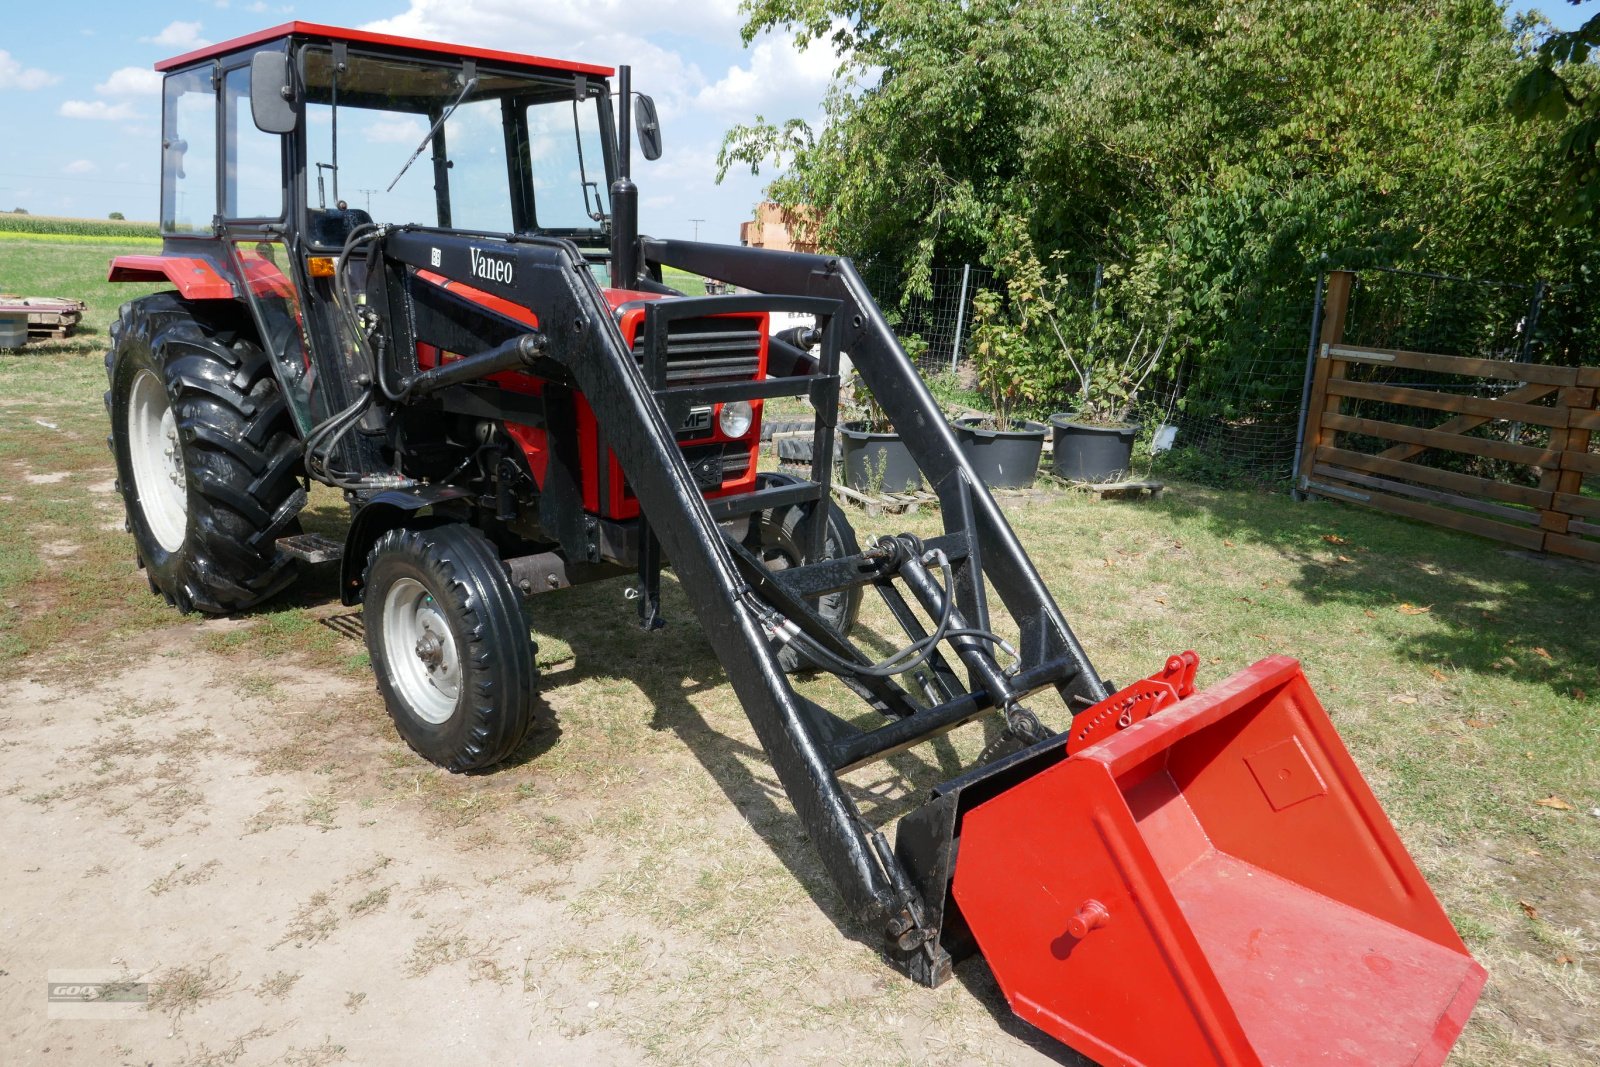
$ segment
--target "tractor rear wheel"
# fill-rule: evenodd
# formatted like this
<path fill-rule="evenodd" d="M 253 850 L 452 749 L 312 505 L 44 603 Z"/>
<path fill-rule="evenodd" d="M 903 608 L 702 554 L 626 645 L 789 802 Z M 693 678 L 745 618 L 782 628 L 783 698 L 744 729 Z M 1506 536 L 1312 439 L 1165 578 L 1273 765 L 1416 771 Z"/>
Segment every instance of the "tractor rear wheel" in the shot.
<path fill-rule="evenodd" d="M 744 543 L 770 570 L 781 570 L 800 565 L 820 503 L 815 501 L 769 509 L 752 515 L 750 529 Z M 835 633 L 846 639 L 857 620 L 863 590 L 858 586 L 847 590 L 830 593 L 810 602 L 813 608 Z M 824 533 L 824 558 L 833 559 L 856 554 L 859 550 L 854 530 L 842 510 L 831 500 L 826 502 L 827 527 Z M 778 652 L 779 663 L 786 672 L 792 673 L 812 665 L 809 658 L 791 644 L 784 644 Z M 797 483 L 802 480 L 786 474 L 763 472 L 758 477 L 758 489 Z"/>
<path fill-rule="evenodd" d="M 224 614 L 249 608 L 285 588 L 295 577 L 294 561 L 277 552 L 276 537 L 297 530 L 295 516 L 305 498 L 298 482 L 300 449 L 266 354 L 234 320 L 236 309 L 201 312 L 172 293 L 160 293 L 125 304 L 111 330 L 112 346 L 105 360 L 110 388 L 105 396 L 112 428 L 110 443 L 130 529 L 151 586 L 182 611 Z"/>
<path fill-rule="evenodd" d="M 452 523 L 421 529 L 394 529 L 379 538 L 368 557 L 363 608 L 366 639 L 377 681 L 400 735 L 423 757 L 453 772 L 480 769 L 504 760 L 521 744 L 530 726 L 537 686 L 536 650 L 516 592 L 492 543 L 480 532 L 466 524 Z"/>

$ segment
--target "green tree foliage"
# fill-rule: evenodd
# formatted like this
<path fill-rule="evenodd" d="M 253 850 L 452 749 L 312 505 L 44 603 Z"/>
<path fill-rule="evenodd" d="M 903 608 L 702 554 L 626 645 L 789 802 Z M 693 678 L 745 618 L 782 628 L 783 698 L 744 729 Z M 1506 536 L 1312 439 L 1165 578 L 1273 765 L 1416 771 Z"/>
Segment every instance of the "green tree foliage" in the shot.
<path fill-rule="evenodd" d="M 1507 105 L 1520 120 L 1542 119 L 1562 126 L 1554 151 L 1562 168 L 1560 188 L 1564 198 L 1559 207 L 1560 220 L 1573 225 L 1600 224 L 1600 87 L 1591 57 L 1600 45 L 1600 12 L 1575 30 L 1551 34 L 1540 46 L 1531 65 L 1516 82 Z M 1568 0 L 1577 7 L 1581 0 Z"/>
<path fill-rule="evenodd" d="M 1518 124 L 1504 107 L 1512 87 L 1539 55 L 1540 20 L 1508 22 L 1495 0 L 1094 0 L 1074 4 L 978 0 L 745 0 L 746 38 L 774 30 L 833 46 L 840 61 L 821 127 L 758 120 L 728 133 L 721 166 L 778 164 L 770 194 L 783 204 L 816 206 L 823 245 L 899 270 L 909 292 L 925 288 L 931 264 L 982 261 L 999 272 L 1003 286 L 981 314 L 995 352 L 1006 352 L 995 382 L 1025 405 L 1049 406 L 1082 392 L 1084 375 L 1065 356 L 1089 352 L 1091 336 L 1123 351 L 1170 334 L 1163 359 L 1184 359 L 1189 384 L 1229 386 L 1190 392 L 1224 396 L 1217 417 L 1242 417 L 1260 399 L 1246 370 L 1263 345 L 1304 344 L 1312 279 L 1325 266 L 1407 265 L 1462 274 L 1585 283 L 1600 261 L 1593 236 L 1568 226 L 1555 180 L 1569 165 L 1544 118 Z M 1087 308 L 1063 298 L 1067 273 L 1103 265 L 1107 285 Z M 1064 346 L 1037 310 L 1048 303 L 1061 309 Z M 1562 141 L 1594 146 L 1593 129 Z M 1585 54 L 1568 50 L 1566 81 Z"/>

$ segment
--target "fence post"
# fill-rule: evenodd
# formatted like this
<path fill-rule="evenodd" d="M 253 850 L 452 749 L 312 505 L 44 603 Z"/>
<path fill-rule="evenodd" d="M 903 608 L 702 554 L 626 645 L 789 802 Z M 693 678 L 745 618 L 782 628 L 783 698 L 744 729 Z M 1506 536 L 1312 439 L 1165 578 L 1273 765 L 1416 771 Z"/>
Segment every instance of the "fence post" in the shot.
<path fill-rule="evenodd" d="M 1547 284 L 1542 280 L 1536 280 L 1529 310 L 1523 321 L 1523 341 L 1517 358 L 1518 362 L 1526 363 L 1531 360 L 1534 335 L 1538 325 L 1542 303 Z"/>
<path fill-rule="evenodd" d="M 1336 433 L 1323 429 L 1322 418 L 1329 404 L 1327 389 L 1329 378 L 1342 378 L 1346 372 L 1346 363 L 1329 357 L 1329 348 L 1342 342 L 1355 273 L 1344 270 L 1335 270 L 1327 274 L 1316 358 L 1309 398 L 1306 403 L 1304 416 L 1305 430 L 1297 474 L 1300 488 L 1305 490 L 1316 461 L 1316 453 L 1324 444 L 1333 445 Z M 1335 396 L 1333 403 L 1336 409 L 1341 402 Z"/>
<path fill-rule="evenodd" d="M 1314 292 L 1312 319 L 1302 387 L 1302 401 L 1293 460 L 1291 467 L 1291 477 L 1297 477 L 1300 470 L 1309 413 L 1309 403 L 1318 346 L 1318 338 L 1323 308 L 1323 294 L 1327 272 L 1319 269 Z M 1300 488 L 1297 484 L 1290 492 L 1296 501 L 1304 498 Z"/>
<path fill-rule="evenodd" d="M 1600 553 L 1586 554 L 1576 550 L 1563 550 L 1558 544 L 1567 542 L 1575 516 L 1563 506 L 1560 496 L 1578 497 L 1582 494 L 1585 472 L 1581 469 L 1568 469 L 1566 455 L 1571 454 L 1588 455 L 1592 433 L 1587 427 L 1589 413 L 1596 411 L 1600 390 L 1579 385 L 1560 389 L 1557 396 L 1557 407 L 1568 411 L 1567 426 L 1551 428 L 1548 449 L 1559 454 L 1557 465 L 1541 470 L 1539 486 L 1541 491 L 1551 494 L 1548 507 L 1540 511 L 1540 529 L 1544 532 L 1543 550 L 1600 559 Z"/>
<path fill-rule="evenodd" d="M 962 346 L 964 322 L 967 304 L 970 276 L 970 263 L 964 263 L 963 268 L 958 305 L 958 316 L 956 324 L 955 339 L 952 351 L 951 371 L 956 373 Z"/>

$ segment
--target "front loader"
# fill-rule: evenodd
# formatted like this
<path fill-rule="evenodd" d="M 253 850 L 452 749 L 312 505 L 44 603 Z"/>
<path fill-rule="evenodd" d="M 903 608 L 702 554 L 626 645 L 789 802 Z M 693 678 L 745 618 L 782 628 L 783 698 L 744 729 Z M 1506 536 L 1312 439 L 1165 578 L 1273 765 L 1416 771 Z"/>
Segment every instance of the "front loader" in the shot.
<path fill-rule="evenodd" d="M 648 159 L 661 154 L 654 105 L 608 68 L 294 22 L 164 62 L 162 253 L 114 260 L 112 280 L 169 280 L 174 289 L 124 306 L 107 360 L 113 452 L 139 560 L 154 590 L 185 612 L 236 613 L 277 594 L 304 564 L 339 560 L 341 599 L 361 604 L 374 671 L 399 733 L 422 756 L 455 772 L 487 769 L 514 753 L 532 725 L 537 679 L 530 627 L 542 595 L 594 580 L 621 580 L 645 630 L 661 627 L 661 573 L 673 571 L 843 901 L 888 962 L 921 984 L 939 985 L 962 957 L 981 952 L 1018 1015 L 1103 1064 L 1433 1064 L 1445 1059 L 1485 980 L 1398 839 L 1293 659 L 1273 658 L 1198 693 L 1193 653 L 1169 657 L 1151 677 L 1117 689 L 1099 676 L 848 259 L 640 237 L 629 125 Z M 829 491 L 844 353 L 903 438 L 938 498 L 942 533 L 859 540 Z M 843 786 L 849 772 L 980 721 L 990 740 L 979 759 L 889 828 L 870 824 Z M 809 479 L 757 470 L 763 403 L 802 397 L 817 411 Z M 342 542 L 298 527 L 312 481 L 341 489 L 353 515 Z M 850 638 L 869 589 L 904 634 L 896 652 L 873 657 Z M 687 297 L 664 284 L 665 266 L 732 283 L 734 295 Z M 796 690 L 796 676 L 833 674 L 850 699 L 828 707 Z M 769 335 L 776 314 L 811 323 Z"/>

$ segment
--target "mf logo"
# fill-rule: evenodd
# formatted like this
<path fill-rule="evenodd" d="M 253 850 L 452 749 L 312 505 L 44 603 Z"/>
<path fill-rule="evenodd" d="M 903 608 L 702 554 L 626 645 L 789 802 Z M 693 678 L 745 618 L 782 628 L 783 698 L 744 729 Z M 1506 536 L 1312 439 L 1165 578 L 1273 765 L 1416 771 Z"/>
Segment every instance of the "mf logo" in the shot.
<path fill-rule="evenodd" d="M 431 248 L 431 253 L 430 257 L 431 265 L 436 268 L 441 266 L 442 254 L 440 248 Z"/>

